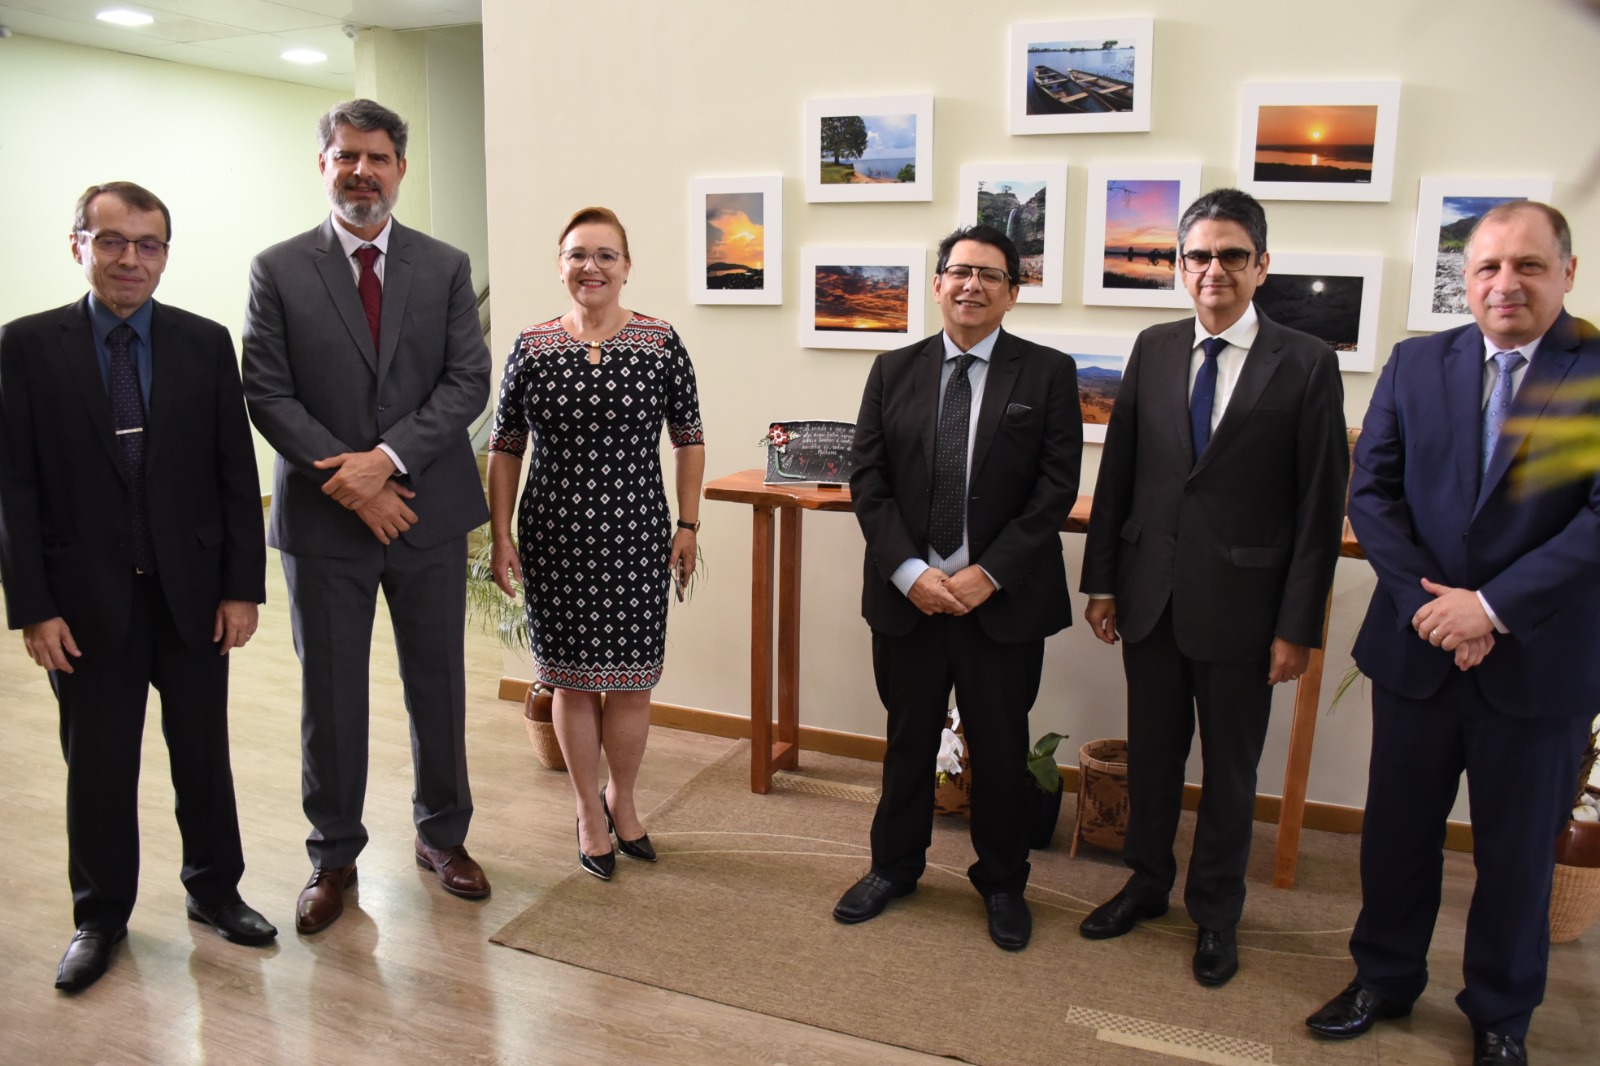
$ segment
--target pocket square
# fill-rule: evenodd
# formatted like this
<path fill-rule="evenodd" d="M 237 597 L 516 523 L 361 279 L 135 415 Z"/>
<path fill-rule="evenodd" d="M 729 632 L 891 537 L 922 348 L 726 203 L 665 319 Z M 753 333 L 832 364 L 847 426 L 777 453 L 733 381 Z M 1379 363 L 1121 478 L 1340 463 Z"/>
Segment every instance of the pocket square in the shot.
<path fill-rule="evenodd" d="M 1008 417 L 1017 417 L 1029 412 L 1033 409 L 1027 405 L 1016 403 L 1012 403 L 1007 406 L 1005 413 Z"/>

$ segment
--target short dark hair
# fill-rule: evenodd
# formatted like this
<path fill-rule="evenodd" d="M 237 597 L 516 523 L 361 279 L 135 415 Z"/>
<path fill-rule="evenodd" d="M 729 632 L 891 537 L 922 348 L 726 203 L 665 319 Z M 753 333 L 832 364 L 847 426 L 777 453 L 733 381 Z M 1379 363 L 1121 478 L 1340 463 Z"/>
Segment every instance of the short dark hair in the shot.
<path fill-rule="evenodd" d="M 1264 209 L 1254 197 L 1236 188 L 1224 187 L 1210 191 L 1197 199 L 1182 213 L 1178 228 L 1178 244 L 1180 255 L 1183 250 L 1187 234 L 1194 223 L 1204 220 L 1232 222 L 1241 226 L 1250 238 L 1258 255 L 1267 251 L 1267 223 Z"/>
<path fill-rule="evenodd" d="M 935 274 L 941 274 L 945 271 L 949 257 L 957 243 L 964 241 L 972 241 L 993 246 L 1004 254 L 1011 287 L 1020 285 L 1020 254 L 1014 242 L 1004 233 L 993 226 L 979 224 L 974 226 L 959 227 L 944 238 L 939 245 Z"/>
<path fill-rule="evenodd" d="M 1486 211 L 1473 225 L 1466 240 L 1464 251 L 1469 250 L 1474 236 L 1483 224 L 1492 220 L 1502 220 L 1520 211 L 1529 210 L 1542 214 L 1549 223 L 1557 241 L 1562 261 L 1570 260 L 1572 254 L 1571 227 L 1561 211 L 1543 202 L 1532 200 L 1514 200 L 1498 204 Z"/>
<path fill-rule="evenodd" d="M 359 131 L 381 130 L 387 133 L 393 143 L 397 161 L 405 159 L 409 126 L 397 113 L 370 99 L 362 98 L 339 103 L 318 119 L 319 152 L 325 152 L 332 143 L 337 125 L 348 125 Z"/>
<path fill-rule="evenodd" d="M 600 206 L 590 206 L 581 209 L 573 214 L 562 229 L 558 238 L 558 248 L 563 244 L 566 236 L 574 229 L 581 225 L 596 223 L 610 225 L 617 229 L 621 237 L 623 258 L 631 263 L 627 234 L 624 226 L 614 211 Z"/>
<path fill-rule="evenodd" d="M 165 241 L 171 242 L 172 228 L 170 211 L 160 199 L 148 190 L 134 183 L 125 181 L 115 181 L 91 186 L 78 198 L 75 208 L 73 226 L 73 233 L 88 230 L 88 207 L 98 195 L 106 194 L 114 196 L 130 208 L 143 212 L 159 211 L 163 217 L 166 229 Z"/>

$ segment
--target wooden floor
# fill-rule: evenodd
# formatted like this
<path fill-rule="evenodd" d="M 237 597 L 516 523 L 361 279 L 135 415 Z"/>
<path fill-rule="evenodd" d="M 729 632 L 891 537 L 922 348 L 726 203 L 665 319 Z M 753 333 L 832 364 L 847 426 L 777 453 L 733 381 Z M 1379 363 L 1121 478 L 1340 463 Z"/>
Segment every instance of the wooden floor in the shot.
<path fill-rule="evenodd" d="M 469 750 L 476 810 L 469 846 L 494 883 L 492 898 L 476 904 L 449 897 L 412 861 L 411 762 L 392 645 L 381 610 L 373 657 L 373 732 L 366 820 L 372 839 L 360 860 L 360 903 L 323 934 L 304 939 L 293 932 L 293 903 L 309 872 L 299 800 L 298 670 L 289 637 L 281 572 L 274 552 L 260 637 L 235 657 L 231 714 L 233 760 L 248 867 L 242 894 L 281 929 L 277 945 L 262 950 L 235 946 L 185 918 L 170 784 L 154 699 L 144 747 L 142 896 L 108 974 L 84 993 L 69 997 L 52 989 L 55 965 L 72 932 L 63 817 L 64 770 L 58 744 L 56 711 L 44 674 L 27 659 L 17 633 L 0 635 L 0 804 L 11 824 L 12 858 L 0 871 L 0 1064 L 152 1063 L 639 1063 L 932 1064 L 934 1058 L 617 979 L 493 945 L 487 937 L 574 869 L 572 798 L 565 775 L 542 770 L 533 759 L 516 706 L 495 699 L 502 657 L 491 637 L 473 632 L 467 649 Z M 640 810 L 648 811 L 729 747 L 730 741 L 668 730 L 653 732 L 641 779 Z M 1418 1048 L 1385 1062 L 1430 1065 L 1458 1061 L 1454 1051 Z M 616 936 L 628 936 L 627 915 L 616 914 Z"/>

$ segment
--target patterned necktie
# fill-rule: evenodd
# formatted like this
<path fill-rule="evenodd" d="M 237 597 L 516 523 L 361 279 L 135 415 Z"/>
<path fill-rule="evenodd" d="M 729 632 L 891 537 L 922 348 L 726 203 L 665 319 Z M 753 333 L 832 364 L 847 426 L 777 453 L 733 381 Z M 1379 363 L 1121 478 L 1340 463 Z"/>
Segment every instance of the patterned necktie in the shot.
<path fill-rule="evenodd" d="M 141 386 L 131 347 L 136 335 L 132 327 L 125 323 L 114 328 L 105 340 L 109 358 L 108 389 L 113 425 L 127 476 L 132 534 L 132 552 L 135 566 L 141 572 L 150 573 L 155 570 L 155 556 L 150 528 L 145 466 L 145 416 Z"/>
<path fill-rule="evenodd" d="M 360 265 L 358 291 L 375 350 L 378 346 L 381 311 L 382 287 L 374 266 L 381 251 L 374 245 L 364 245 L 356 250 L 354 254 Z"/>
<path fill-rule="evenodd" d="M 1498 352 L 1492 357 L 1498 368 L 1498 374 L 1483 412 L 1483 427 L 1480 472 L 1486 472 L 1506 420 L 1514 393 L 1513 373 L 1527 361 L 1521 352 L 1513 350 Z"/>
<path fill-rule="evenodd" d="M 1218 356 L 1227 346 L 1228 342 L 1220 337 L 1209 337 L 1201 342 L 1204 358 L 1196 377 L 1190 400 L 1190 419 L 1194 456 L 1197 462 L 1208 444 L 1212 430 L 1212 418 L 1218 374 Z"/>
<path fill-rule="evenodd" d="M 930 516 L 930 544 L 942 558 L 948 558 L 960 548 L 965 538 L 965 506 L 971 390 L 968 369 L 975 356 L 964 352 L 958 358 L 955 369 L 946 385 L 935 439 L 934 458 L 934 477 Z"/>

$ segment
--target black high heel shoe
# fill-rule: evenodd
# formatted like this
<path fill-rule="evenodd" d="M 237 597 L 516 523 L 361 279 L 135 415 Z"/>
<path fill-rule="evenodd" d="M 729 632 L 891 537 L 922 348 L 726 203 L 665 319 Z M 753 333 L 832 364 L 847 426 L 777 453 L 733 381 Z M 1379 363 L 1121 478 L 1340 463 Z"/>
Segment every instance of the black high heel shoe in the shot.
<path fill-rule="evenodd" d="M 626 840 L 617 835 L 617 848 L 628 857 L 653 863 L 657 861 L 658 856 L 646 833 L 634 840 Z M 609 808 L 604 789 L 602 789 L 600 796 L 609 831 L 615 834 L 615 828 Z"/>
<path fill-rule="evenodd" d="M 602 855 L 592 856 L 582 851 L 581 836 L 581 822 L 574 821 L 578 829 L 579 849 L 579 862 L 581 869 L 604 881 L 608 881 L 612 878 L 615 868 L 616 857 L 614 849 Z"/>

